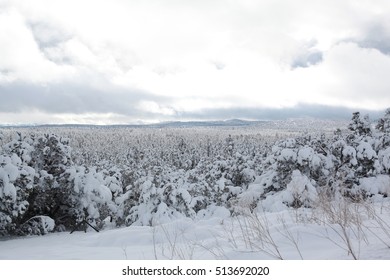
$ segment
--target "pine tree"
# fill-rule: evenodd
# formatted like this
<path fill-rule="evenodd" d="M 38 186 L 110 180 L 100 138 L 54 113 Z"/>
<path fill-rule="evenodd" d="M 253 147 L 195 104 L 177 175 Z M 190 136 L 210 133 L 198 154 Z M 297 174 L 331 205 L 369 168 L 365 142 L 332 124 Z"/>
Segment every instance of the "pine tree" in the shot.
<path fill-rule="evenodd" d="M 348 126 L 348 128 L 351 132 L 349 136 L 348 134 L 347 140 L 350 145 L 354 143 L 359 142 L 362 138 L 373 135 L 372 134 L 371 126 L 368 114 L 363 117 L 361 117 L 360 112 L 354 112 L 351 121 Z"/>
<path fill-rule="evenodd" d="M 383 133 L 390 133 L 390 108 L 387 108 L 385 112 L 385 113 L 384 117 L 379 119 L 377 125 L 376 124 L 376 129 Z"/>

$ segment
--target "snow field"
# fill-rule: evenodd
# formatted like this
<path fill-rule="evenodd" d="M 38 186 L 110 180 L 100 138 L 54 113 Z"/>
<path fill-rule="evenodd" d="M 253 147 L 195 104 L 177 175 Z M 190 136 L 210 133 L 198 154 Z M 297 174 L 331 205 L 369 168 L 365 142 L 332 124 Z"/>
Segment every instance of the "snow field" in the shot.
<path fill-rule="evenodd" d="M 111 259 L 115 260 L 136 259 L 164 260 L 175 259 L 189 260 L 196 259 L 283 259 L 294 260 L 323 259 L 365 259 L 390 259 L 390 204 L 388 199 L 374 206 L 366 204 L 356 204 L 323 206 L 313 209 L 286 210 L 278 212 L 260 212 L 255 215 L 244 213 L 240 216 L 230 217 L 223 211 L 216 211 L 210 217 L 197 220 L 185 218 L 153 226 L 133 226 L 116 229 L 107 229 L 97 233 L 93 231 L 69 233 L 51 233 L 44 236 L 33 236 L 14 239 L 0 242 L 0 259 L 33 259 L 48 260 L 52 259 L 75 260 L 84 259 L 88 260 Z"/>

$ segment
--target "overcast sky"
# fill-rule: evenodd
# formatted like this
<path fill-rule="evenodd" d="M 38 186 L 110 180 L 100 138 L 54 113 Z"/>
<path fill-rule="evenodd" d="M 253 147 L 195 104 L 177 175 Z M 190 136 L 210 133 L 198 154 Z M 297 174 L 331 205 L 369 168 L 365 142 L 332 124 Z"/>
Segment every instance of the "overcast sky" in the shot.
<path fill-rule="evenodd" d="M 21 123 L 88 123 L 101 124 L 151 122 L 173 120 L 245 118 L 249 119 L 306 116 L 340 117 L 354 110 L 381 111 L 390 106 L 390 1 L 386 0 L 235 0 L 90 0 L 0 0 L 0 124 Z"/>

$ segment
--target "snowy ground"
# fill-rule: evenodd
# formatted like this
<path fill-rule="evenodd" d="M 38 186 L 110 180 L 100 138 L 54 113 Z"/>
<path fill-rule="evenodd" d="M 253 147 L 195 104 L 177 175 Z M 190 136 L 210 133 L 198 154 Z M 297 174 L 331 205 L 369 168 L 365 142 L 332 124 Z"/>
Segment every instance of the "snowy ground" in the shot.
<path fill-rule="evenodd" d="M 390 210 L 388 202 L 379 204 L 374 207 L 365 205 L 336 205 L 330 214 L 318 209 L 310 210 L 293 210 L 240 217 L 229 217 L 225 211 L 215 211 L 214 216 L 199 220 L 181 219 L 153 227 L 137 226 L 115 229 L 107 229 L 97 233 L 93 231 L 69 233 L 53 233 L 42 236 L 34 236 L 0 241 L 0 259 L 36 259 L 40 260 L 57 259 L 114 259 L 118 260 L 129 259 L 326 259 L 353 259 L 351 252 L 359 259 L 383 259 L 390 260 Z"/>

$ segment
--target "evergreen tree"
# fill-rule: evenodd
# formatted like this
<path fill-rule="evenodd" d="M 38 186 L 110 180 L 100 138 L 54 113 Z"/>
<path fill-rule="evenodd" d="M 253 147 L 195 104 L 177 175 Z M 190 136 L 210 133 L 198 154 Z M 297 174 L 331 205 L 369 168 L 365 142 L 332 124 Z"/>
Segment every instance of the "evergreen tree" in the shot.
<path fill-rule="evenodd" d="M 352 132 L 348 135 L 347 140 L 348 144 L 352 145 L 357 143 L 361 140 L 372 135 L 371 125 L 370 122 L 368 114 L 362 117 L 359 112 L 354 112 L 351 121 L 348 126 L 348 129 Z"/>
<path fill-rule="evenodd" d="M 384 133 L 390 133 L 390 108 L 387 108 L 385 112 L 385 113 L 384 117 L 379 119 L 377 125 L 376 124 L 376 129 L 381 132 Z"/>

